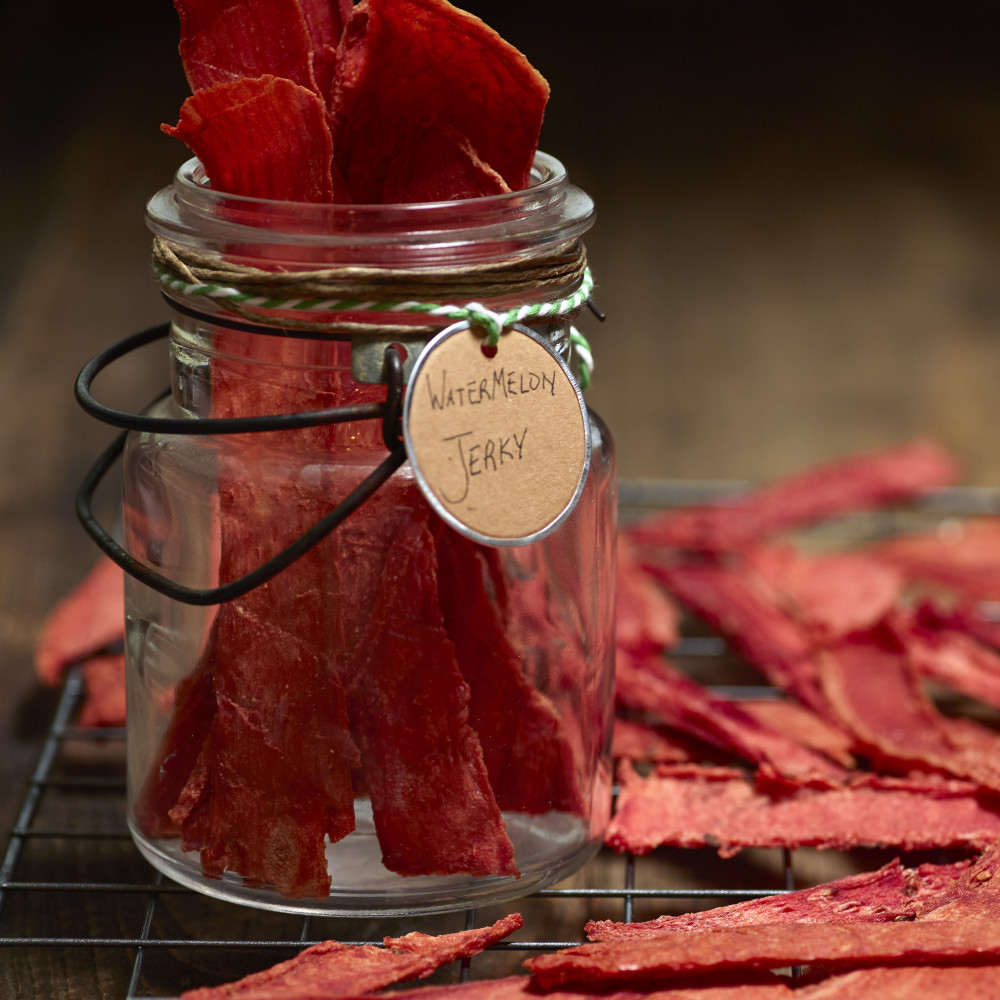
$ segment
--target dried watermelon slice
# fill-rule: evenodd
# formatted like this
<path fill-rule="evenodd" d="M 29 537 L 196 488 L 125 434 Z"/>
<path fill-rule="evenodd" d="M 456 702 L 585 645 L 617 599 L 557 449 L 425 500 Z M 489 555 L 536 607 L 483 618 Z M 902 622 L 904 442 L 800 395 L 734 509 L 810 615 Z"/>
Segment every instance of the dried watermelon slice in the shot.
<path fill-rule="evenodd" d="M 425 127 L 390 165 L 381 199 L 385 203 L 430 202 L 478 197 L 506 192 L 510 189 L 501 176 L 480 158 L 468 140 L 446 125 L 436 124 Z"/>
<path fill-rule="evenodd" d="M 338 190 L 332 165 L 332 145 L 323 101 L 310 89 L 282 77 L 265 75 L 217 83 L 206 90 L 199 90 L 184 102 L 177 126 L 162 125 L 163 132 L 183 141 L 200 159 L 214 188 L 238 195 L 296 201 L 327 202 L 344 199 L 345 192 Z"/>
<path fill-rule="evenodd" d="M 501 571 L 495 560 L 495 551 L 479 546 L 440 523 L 434 535 L 439 566 L 438 593 L 448 634 L 454 643 L 460 668 L 470 689 L 469 718 L 481 741 L 491 786 L 502 809 L 536 815 L 556 810 L 580 816 L 585 810 L 573 749 L 563 721 L 552 701 L 535 688 L 523 671 L 520 653 L 511 644 L 502 615 L 501 604 L 490 591 L 490 584 Z"/>
<path fill-rule="evenodd" d="M 170 816 L 181 830 L 185 850 L 200 850 L 203 870 L 213 876 L 233 869 L 252 884 L 273 885 L 286 897 L 327 896 L 330 884 L 325 853 L 325 836 L 336 842 L 353 830 L 353 791 L 350 775 L 359 758 L 348 733 L 344 697 L 338 680 L 314 648 L 262 617 L 246 614 L 247 608 L 228 603 L 220 608 L 217 625 L 217 650 L 226 650 L 226 661 L 215 664 L 213 687 L 217 710 L 200 755 Z"/>
<path fill-rule="evenodd" d="M 312 46 L 313 73 L 320 95 L 325 98 L 330 92 L 336 57 L 336 51 L 348 19 L 353 9 L 353 0 L 299 0 Z"/>
<path fill-rule="evenodd" d="M 42 684 L 53 687 L 61 683 L 66 668 L 86 657 L 123 641 L 125 627 L 124 604 L 124 572 L 110 558 L 102 556 L 79 585 L 53 607 L 43 624 L 35 649 L 35 671 Z"/>
<path fill-rule="evenodd" d="M 135 813 L 137 824 L 144 834 L 155 839 L 179 837 L 179 829 L 170 815 L 193 771 L 216 716 L 216 704 L 213 687 L 212 656 L 207 656 L 193 672 L 179 682 L 175 689 L 173 714 L 159 746 L 153 765 L 149 770 L 136 802 Z"/>
<path fill-rule="evenodd" d="M 382 202 L 394 161 L 404 156 L 428 126 L 449 129 L 465 138 L 478 159 L 496 171 L 512 191 L 527 185 L 549 91 L 546 81 L 517 50 L 476 17 L 442 0 L 362 0 L 351 16 L 340 45 L 330 102 L 336 161 L 356 202 Z M 430 177 L 438 170 L 436 162 L 422 164 Z M 425 184 L 411 172 L 410 184 L 419 187 Z"/>
<path fill-rule="evenodd" d="M 425 978 L 437 969 L 459 959 L 472 957 L 523 926 L 523 918 L 516 913 L 500 919 L 490 926 L 447 934 L 433 935 L 414 932 L 399 938 L 384 937 L 383 946 L 342 944 L 328 939 L 301 952 L 293 958 L 228 984 L 185 992 L 180 1000 L 222 1000 L 226 998 L 246 1000 L 304 1000 L 307 996 L 319 1000 L 333 1000 L 338 997 L 366 995 L 401 981 Z"/>
<path fill-rule="evenodd" d="M 343 675 L 353 736 L 358 741 L 384 865 L 398 874 L 517 874 L 512 846 L 490 785 L 479 740 L 469 723 L 469 690 L 458 669 L 454 645 L 448 637 L 436 593 L 437 564 L 430 529 L 417 515 L 397 533 L 391 559 L 386 562 L 382 584 L 367 629 Z"/>
<path fill-rule="evenodd" d="M 211 88 L 219 83 L 267 75 L 278 76 L 317 92 L 312 56 L 314 45 L 309 29 L 315 26 L 318 44 L 325 45 L 334 28 L 325 24 L 318 8 L 328 6 L 320 0 L 309 2 L 309 23 L 299 0 L 173 0 L 180 20 L 180 38 L 179 51 L 188 81 L 193 92 Z"/>

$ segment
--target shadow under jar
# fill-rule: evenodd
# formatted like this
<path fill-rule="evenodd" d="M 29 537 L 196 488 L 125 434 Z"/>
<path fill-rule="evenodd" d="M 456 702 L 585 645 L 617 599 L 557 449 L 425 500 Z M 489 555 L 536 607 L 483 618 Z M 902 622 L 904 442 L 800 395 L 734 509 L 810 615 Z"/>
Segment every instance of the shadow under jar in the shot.
<path fill-rule="evenodd" d="M 273 578 L 237 598 L 207 607 L 176 599 L 126 578 L 129 822 L 138 847 L 154 866 L 181 883 L 221 898 L 274 909 L 335 915 L 410 914 L 462 908 L 521 896 L 569 875 L 597 851 L 610 810 L 616 482 L 612 440 L 598 416 L 589 414 L 592 443 L 586 482 L 574 510 L 554 531 L 525 545 L 483 545 L 456 532 L 433 513 L 406 462 L 331 533 Z M 399 345 L 408 370 L 429 340 L 452 320 L 373 308 L 373 302 L 481 303 L 492 310 L 565 299 L 582 284 L 582 234 L 591 224 L 592 204 L 551 157 L 538 154 L 529 190 L 484 198 L 426 205 L 337 206 L 270 202 L 213 192 L 194 160 L 147 207 L 155 256 L 171 312 L 171 393 L 153 413 L 198 419 L 278 414 L 384 401 L 382 362 L 387 345 Z M 381 419 L 244 434 L 130 433 L 124 457 L 123 528 L 126 549 L 155 571 L 189 588 L 214 588 L 256 568 L 311 527 L 387 457 Z M 529 323 L 559 357 L 569 352 L 569 318 Z M 237 298 L 203 294 L 215 285 L 241 290 Z"/>

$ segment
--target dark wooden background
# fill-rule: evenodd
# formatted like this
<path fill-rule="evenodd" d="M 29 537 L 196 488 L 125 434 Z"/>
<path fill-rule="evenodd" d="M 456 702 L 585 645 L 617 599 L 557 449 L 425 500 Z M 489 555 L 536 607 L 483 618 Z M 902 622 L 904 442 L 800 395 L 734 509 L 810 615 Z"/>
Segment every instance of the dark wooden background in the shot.
<path fill-rule="evenodd" d="M 596 199 L 600 217 L 588 243 L 607 324 L 586 323 L 598 361 L 590 401 L 613 426 L 623 477 L 764 479 L 837 454 L 931 434 L 956 452 L 972 484 L 1000 486 L 1000 17 L 994 2 L 864 0 L 630 0 L 574 4 L 543 0 L 467 3 L 527 53 L 554 87 L 542 143 Z M 96 554 L 72 515 L 73 494 L 84 470 L 111 433 L 78 410 L 70 390 L 79 367 L 102 346 L 165 316 L 148 268 L 143 205 L 186 155 L 181 146 L 158 132 L 160 121 L 174 121 L 186 91 L 176 54 L 176 22 L 168 0 L 96 0 L 88 4 L 35 0 L 3 7 L 0 256 L 0 720 L 0 833 L 10 828 L 53 703 L 32 679 L 32 649 L 41 621 L 53 602 L 77 582 Z M 152 353 L 106 376 L 100 392 L 122 406 L 143 404 L 165 379 L 161 356 Z"/>

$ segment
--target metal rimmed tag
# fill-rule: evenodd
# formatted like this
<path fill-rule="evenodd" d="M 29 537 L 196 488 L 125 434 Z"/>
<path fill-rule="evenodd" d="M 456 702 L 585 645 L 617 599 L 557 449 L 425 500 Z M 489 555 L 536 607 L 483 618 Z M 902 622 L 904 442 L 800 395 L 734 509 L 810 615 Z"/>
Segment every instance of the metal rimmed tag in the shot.
<path fill-rule="evenodd" d="M 424 496 L 440 516 L 463 535 L 485 544 L 507 546 L 526 544 L 548 535 L 570 515 L 582 492 L 589 467 L 591 447 L 590 425 L 581 391 L 565 363 L 531 330 L 518 324 L 505 329 L 495 350 L 487 347 L 483 331 L 463 321 L 444 330 L 429 343 L 414 366 L 404 399 L 403 430 L 408 456 Z"/>

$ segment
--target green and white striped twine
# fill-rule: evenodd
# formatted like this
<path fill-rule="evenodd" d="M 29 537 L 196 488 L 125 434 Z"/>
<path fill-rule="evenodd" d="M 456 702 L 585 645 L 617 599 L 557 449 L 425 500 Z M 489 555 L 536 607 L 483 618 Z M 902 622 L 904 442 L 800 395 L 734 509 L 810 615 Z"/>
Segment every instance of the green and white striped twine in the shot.
<path fill-rule="evenodd" d="M 383 312 L 420 314 L 459 321 L 466 320 L 485 329 L 487 333 L 486 344 L 496 346 L 505 327 L 535 319 L 557 318 L 578 310 L 589 298 L 594 284 L 590 269 L 586 267 L 580 287 L 571 295 L 556 301 L 522 305 L 503 312 L 495 312 L 478 303 L 473 302 L 460 306 L 419 301 L 385 302 L 351 299 L 305 298 L 272 298 L 241 291 L 236 288 L 217 284 L 188 282 L 161 268 L 155 268 L 156 275 L 164 286 L 182 295 L 223 300 L 246 308 L 303 312 Z M 579 362 L 577 375 L 582 390 L 590 385 L 594 363 L 590 345 L 576 327 L 570 326 L 570 338 L 574 354 Z"/>

